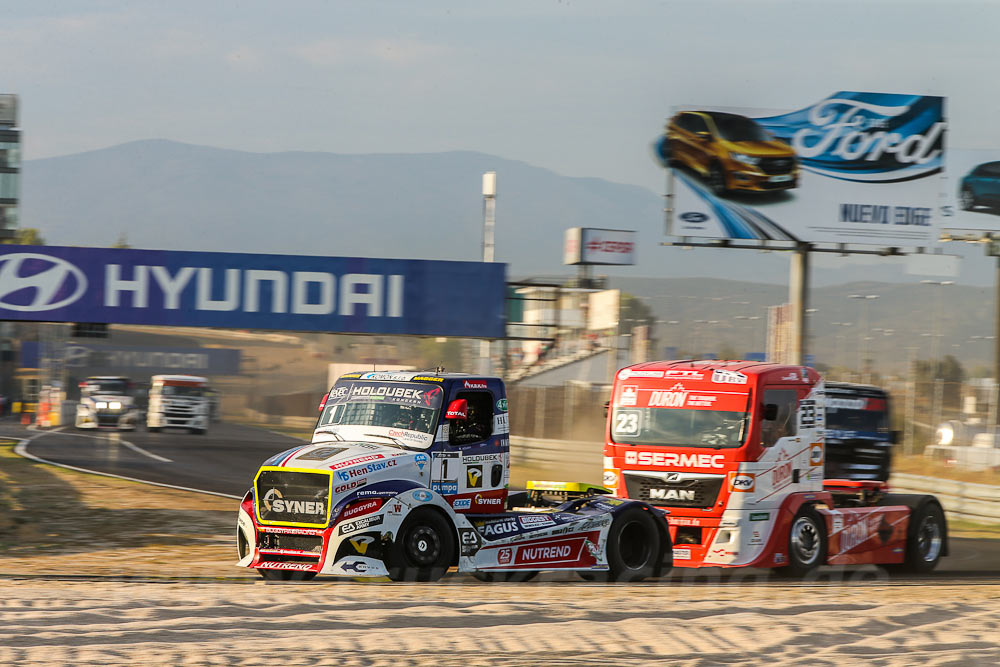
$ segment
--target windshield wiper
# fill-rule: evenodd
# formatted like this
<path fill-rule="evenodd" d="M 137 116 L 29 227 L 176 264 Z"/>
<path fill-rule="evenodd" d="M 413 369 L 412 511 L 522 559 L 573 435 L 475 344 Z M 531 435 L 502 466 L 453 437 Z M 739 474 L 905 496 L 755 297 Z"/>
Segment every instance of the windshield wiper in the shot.
<path fill-rule="evenodd" d="M 319 429 L 316 429 L 315 433 L 322 433 L 332 435 L 336 438 L 337 441 L 344 442 L 345 440 L 338 432 L 328 427 L 324 427 Z"/>
<path fill-rule="evenodd" d="M 394 443 L 399 447 L 406 450 L 415 451 L 419 451 L 419 449 L 411 447 L 407 445 L 400 440 L 392 436 L 381 434 L 367 433 L 363 435 L 366 437 L 377 437 L 386 439 L 390 440 Z"/>

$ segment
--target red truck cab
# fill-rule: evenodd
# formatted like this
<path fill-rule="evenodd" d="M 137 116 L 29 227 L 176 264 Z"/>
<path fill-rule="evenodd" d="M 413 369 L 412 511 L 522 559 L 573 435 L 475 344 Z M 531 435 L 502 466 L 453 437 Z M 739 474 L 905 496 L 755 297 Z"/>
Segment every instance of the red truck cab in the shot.
<path fill-rule="evenodd" d="M 604 482 L 619 497 L 641 500 L 668 510 L 675 566 L 776 567 L 803 573 L 821 564 L 907 564 L 930 569 L 947 550 L 944 516 L 939 503 L 930 496 L 887 496 L 885 484 L 824 480 L 824 382 L 816 370 L 807 367 L 742 361 L 657 361 L 621 368 L 615 379 L 608 413 L 604 457 Z"/>

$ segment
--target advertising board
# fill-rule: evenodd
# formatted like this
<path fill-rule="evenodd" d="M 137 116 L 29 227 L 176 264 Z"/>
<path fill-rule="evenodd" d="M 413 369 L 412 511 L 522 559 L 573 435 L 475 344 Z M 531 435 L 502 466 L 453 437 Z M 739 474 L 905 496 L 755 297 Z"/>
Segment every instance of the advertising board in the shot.
<path fill-rule="evenodd" d="M 138 373 L 145 375 L 178 373 L 200 375 L 237 375 L 241 373 L 241 350 L 235 349 L 199 347 L 193 348 L 134 346 L 72 341 L 62 347 L 63 361 L 67 369 L 78 371 L 76 375 L 120 374 L 124 375 Z M 35 341 L 22 341 L 20 347 L 20 367 L 25 368 L 39 368 L 41 359 L 41 345 Z"/>
<path fill-rule="evenodd" d="M 948 171 L 941 210 L 941 229 L 945 236 L 980 239 L 992 232 L 1000 232 L 1000 150 L 978 150 L 948 149 Z"/>
<path fill-rule="evenodd" d="M 64 321 L 254 329 L 499 338 L 504 336 L 505 264 L 490 263 L 176 251 L 4 245 L 0 247 L 0 320 Z"/>
<path fill-rule="evenodd" d="M 632 265 L 636 264 L 635 253 L 636 244 L 634 231 L 576 227 L 566 229 L 564 240 L 564 264 L 571 265 Z"/>
<path fill-rule="evenodd" d="M 588 294 L 588 329 L 594 331 L 612 329 L 618 326 L 620 310 L 620 290 L 603 290 Z"/>
<path fill-rule="evenodd" d="M 940 195 L 943 185 L 945 121 L 943 97 L 882 93 L 838 92 L 805 108 L 785 113 L 694 106 L 676 110 L 656 146 L 658 159 L 672 170 L 670 231 L 674 236 L 913 247 L 926 245 L 938 239 Z"/>

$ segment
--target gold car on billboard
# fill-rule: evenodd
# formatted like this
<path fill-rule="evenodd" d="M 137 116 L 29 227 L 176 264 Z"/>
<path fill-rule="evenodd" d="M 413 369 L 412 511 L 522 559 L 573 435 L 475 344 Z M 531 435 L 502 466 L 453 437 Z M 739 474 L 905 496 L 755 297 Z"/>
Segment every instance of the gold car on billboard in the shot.
<path fill-rule="evenodd" d="M 671 165 L 687 167 L 705 178 L 715 194 L 722 196 L 734 191 L 760 192 L 793 189 L 798 185 L 799 166 L 794 150 L 786 143 L 776 138 L 753 119 L 732 113 L 704 111 L 682 111 L 673 116 L 666 127 L 667 156 Z"/>

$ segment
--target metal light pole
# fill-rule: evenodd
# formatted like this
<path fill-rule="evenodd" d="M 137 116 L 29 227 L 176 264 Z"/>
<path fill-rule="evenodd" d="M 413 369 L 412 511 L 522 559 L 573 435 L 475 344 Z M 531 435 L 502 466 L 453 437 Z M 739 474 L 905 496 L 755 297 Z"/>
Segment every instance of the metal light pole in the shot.
<path fill-rule="evenodd" d="M 879 295 L 871 294 L 867 295 L 853 294 L 847 298 L 862 300 L 858 307 L 861 312 L 861 325 L 859 328 L 859 346 L 858 350 L 859 358 L 859 365 L 858 370 L 862 377 L 864 383 L 870 383 L 871 379 L 870 368 L 865 367 L 869 356 L 868 342 L 867 339 L 869 334 L 868 330 L 869 322 L 869 316 L 868 303 L 873 300 L 878 299 Z"/>
<path fill-rule="evenodd" d="M 491 171 L 483 174 L 482 183 L 484 225 L 482 249 L 482 256 L 483 262 L 494 262 L 494 240 L 496 196 L 496 172 Z M 480 347 L 481 367 L 484 375 L 492 374 L 491 351 L 491 340 L 481 340 Z"/>
<path fill-rule="evenodd" d="M 932 412 L 932 427 L 936 429 L 941 420 L 941 413 L 943 397 L 943 380 L 940 376 L 941 364 L 938 358 L 940 351 L 940 339 L 942 335 L 940 331 L 942 296 L 942 290 L 938 289 L 935 302 L 934 331 L 932 345 L 933 349 L 932 356 L 932 366 L 934 370 L 934 392 Z M 953 285 L 953 281 L 922 280 L 921 283 L 941 287 Z"/>

